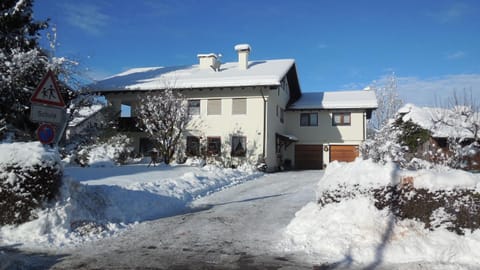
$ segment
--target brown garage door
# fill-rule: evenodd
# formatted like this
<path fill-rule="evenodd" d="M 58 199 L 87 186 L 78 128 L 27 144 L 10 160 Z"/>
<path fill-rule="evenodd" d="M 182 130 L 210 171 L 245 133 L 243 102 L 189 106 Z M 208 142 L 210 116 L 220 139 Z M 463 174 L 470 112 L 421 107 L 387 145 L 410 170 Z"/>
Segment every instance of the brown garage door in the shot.
<path fill-rule="evenodd" d="M 322 145 L 295 145 L 295 165 L 296 169 L 323 169 L 323 158 Z"/>
<path fill-rule="evenodd" d="M 358 157 L 359 153 L 358 152 L 358 146 L 356 145 L 331 145 L 330 148 L 330 161 L 334 161 L 335 160 L 343 162 L 349 162 L 354 161 L 356 157 Z"/>

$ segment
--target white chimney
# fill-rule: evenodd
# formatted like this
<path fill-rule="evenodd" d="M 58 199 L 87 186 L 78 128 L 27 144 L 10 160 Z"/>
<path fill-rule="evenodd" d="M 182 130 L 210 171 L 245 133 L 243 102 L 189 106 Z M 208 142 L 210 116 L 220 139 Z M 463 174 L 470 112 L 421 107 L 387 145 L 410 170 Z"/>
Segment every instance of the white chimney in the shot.
<path fill-rule="evenodd" d="M 239 44 L 235 46 L 235 50 L 237 51 L 238 55 L 239 69 L 243 70 L 247 70 L 248 68 L 248 59 L 251 48 L 249 44 Z"/>
<path fill-rule="evenodd" d="M 200 69 L 210 69 L 215 66 L 216 66 L 217 59 L 218 57 L 216 54 L 212 53 L 208 54 L 198 54 L 197 56 L 199 59 L 199 65 Z"/>

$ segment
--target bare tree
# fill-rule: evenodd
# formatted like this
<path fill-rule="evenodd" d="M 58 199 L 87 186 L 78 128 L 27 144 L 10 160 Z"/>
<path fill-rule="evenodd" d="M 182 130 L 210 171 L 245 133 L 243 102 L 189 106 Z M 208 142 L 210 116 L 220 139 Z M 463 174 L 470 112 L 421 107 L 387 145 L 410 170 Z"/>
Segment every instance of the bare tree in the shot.
<path fill-rule="evenodd" d="M 180 139 L 189 119 L 187 106 L 185 98 L 179 93 L 174 91 L 170 86 L 163 91 L 158 93 L 151 93 L 140 97 L 140 105 L 136 111 L 138 119 L 138 126 L 142 131 L 146 132 L 155 143 L 166 164 L 169 164 L 177 148 Z"/>
<path fill-rule="evenodd" d="M 378 131 L 386 124 L 389 119 L 392 119 L 403 104 L 403 101 L 399 97 L 397 91 L 397 81 L 396 77 L 393 72 L 389 77 L 386 78 L 386 82 L 384 86 L 378 87 L 374 85 L 372 87 L 375 92 L 377 99 L 378 104 L 378 108 L 373 112 L 372 117 L 369 123 L 369 128 L 375 130 L 373 131 Z"/>
<path fill-rule="evenodd" d="M 437 105 L 438 108 L 432 116 L 432 120 L 438 130 L 444 129 L 450 131 L 448 135 L 448 149 L 450 153 L 445 156 L 444 164 L 456 168 L 465 168 L 470 166 L 470 158 L 480 153 L 480 103 L 478 99 L 473 96 L 472 91 L 468 92 L 464 90 L 462 94 L 459 94 L 455 91 L 450 98 L 449 97 L 443 105 Z"/>

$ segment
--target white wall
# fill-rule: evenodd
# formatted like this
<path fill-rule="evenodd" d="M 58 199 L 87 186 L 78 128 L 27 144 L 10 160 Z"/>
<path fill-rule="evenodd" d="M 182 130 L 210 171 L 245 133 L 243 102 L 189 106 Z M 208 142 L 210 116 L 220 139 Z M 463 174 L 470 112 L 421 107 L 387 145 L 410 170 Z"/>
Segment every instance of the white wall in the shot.
<path fill-rule="evenodd" d="M 233 88 L 205 90 L 194 90 L 182 91 L 188 100 L 200 100 L 200 115 L 193 115 L 187 127 L 182 143 L 186 143 L 186 136 L 195 136 L 200 137 L 201 142 L 206 143 L 207 137 L 221 137 L 222 147 L 222 151 L 226 157 L 230 157 L 231 145 L 231 135 L 246 136 L 247 144 L 247 158 L 253 162 L 257 162 L 262 153 L 263 147 L 263 100 L 260 90 L 266 90 L 259 88 Z M 232 98 L 247 98 L 246 103 L 247 109 L 246 114 L 232 114 Z M 222 114 L 218 115 L 207 115 L 207 104 L 209 99 L 221 99 Z"/>

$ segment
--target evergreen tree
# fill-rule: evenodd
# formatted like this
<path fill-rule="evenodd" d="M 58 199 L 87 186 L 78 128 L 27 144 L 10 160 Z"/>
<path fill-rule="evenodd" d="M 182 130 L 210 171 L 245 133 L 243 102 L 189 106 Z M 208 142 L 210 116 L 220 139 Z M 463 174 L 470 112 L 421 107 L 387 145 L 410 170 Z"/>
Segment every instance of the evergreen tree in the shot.
<path fill-rule="evenodd" d="M 43 53 L 39 45 L 40 31 L 44 30 L 48 28 L 48 20 L 42 21 L 35 21 L 33 17 L 33 0 L 1 0 L 0 5 L 0 120 L 7 128 L 22 131 L 27 138 L 33 133 L 34 125 L 29 121 L 30 97 L 49 67 L 49 60 L 45 53 Z"/>

